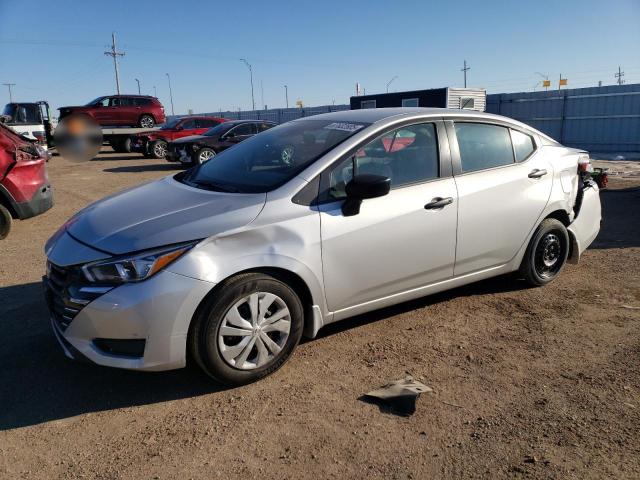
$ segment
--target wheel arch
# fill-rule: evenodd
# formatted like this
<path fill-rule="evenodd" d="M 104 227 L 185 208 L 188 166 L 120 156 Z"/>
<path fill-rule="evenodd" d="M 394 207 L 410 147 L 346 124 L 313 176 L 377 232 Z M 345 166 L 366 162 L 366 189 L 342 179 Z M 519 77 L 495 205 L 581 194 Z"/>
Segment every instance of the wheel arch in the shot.
<path fill-rule="evenodd" d="M 0 204 L 7 208 L 11 215 L 15 219 L 20 218 L 15 205 L 16 202 L 8 191 L 4 186 L 0 184 Z"/>

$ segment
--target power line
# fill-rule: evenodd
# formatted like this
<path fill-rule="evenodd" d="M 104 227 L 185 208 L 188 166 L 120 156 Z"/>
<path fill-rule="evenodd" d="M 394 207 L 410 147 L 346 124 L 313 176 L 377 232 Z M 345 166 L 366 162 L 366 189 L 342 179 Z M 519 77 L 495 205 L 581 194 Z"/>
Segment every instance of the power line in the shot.
<path fill-rule="evenodd" d="M 111 50 L 103 53 L 113 58 L 114 64 L 116 84 L 117 90 L 117 94 L 120 95 L 119 75 L 117 57 L 119 56 L 123 56 L 126 54 L 123 52 L 118 52 L 116 47 L 115 31 L 112 34 L 112 43 Z"/>
<path fill-rule="evenodd" d="M 3 83 L 3 85 L 8 87 L 9 93 L 10 103 L 13 103 L 12 98 L 12 88 L 10 87 L 17 85 L 14 83 Z"/>
<path fill-rule="evenodd" d="M 614 74 L 614 76 L 615 78 L 616 76 L 618 85 L 621 85 L 625 83 L 625 80 L 622 78 L 625 74 L 626 73 L 621 71 L 621 67 L 619 65 L 618 69 L 618 72 Z"/>

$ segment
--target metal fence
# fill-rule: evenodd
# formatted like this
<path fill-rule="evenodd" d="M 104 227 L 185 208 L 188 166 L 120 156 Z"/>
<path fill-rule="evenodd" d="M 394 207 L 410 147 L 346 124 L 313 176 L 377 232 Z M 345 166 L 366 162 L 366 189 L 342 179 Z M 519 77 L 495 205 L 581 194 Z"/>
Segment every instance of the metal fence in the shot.
<path fill-rule="evenodd" d="M 607 153 L 620 152 L 640 152 L 640 84 L 609 86 L 561 90 L 487 95 L 487 112 L 499 114 L 519 120 L 545 133 L 565 145 L 584 149 L 593 152 Z"/>
<path fill-rule="evenodd" d="M 287 108 L 249 111 L 220 111 L 201 113 L 197 115 L 206 115 L 222 117 L 231 120 L 241 120 L 252 119 L 272 121 L 279 124 L 287 122 L 296 119 L 326 113 L 347 110 L 351 109 L 349 105 L 326 105 L 322 106 L 297 108 Z M 180 117 L 176 116 L 171 118 Z"/>

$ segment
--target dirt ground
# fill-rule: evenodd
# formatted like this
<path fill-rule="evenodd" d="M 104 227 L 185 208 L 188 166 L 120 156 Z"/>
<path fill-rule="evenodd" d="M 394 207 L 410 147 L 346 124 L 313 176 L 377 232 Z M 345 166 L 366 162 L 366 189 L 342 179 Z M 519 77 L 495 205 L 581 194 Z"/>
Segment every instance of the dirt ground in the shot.
<path fill-rule="evenodd" d="M 428 478 L 639 479 L 640 467 L 640 177 L 626 168 L 616 169 L 608 190 L 602 193 L 605 220 L 601 234 L 578 266 L 568 266 L 555 284 L 533 290 L 511 277 L 497 278 L 355 318 L 324 329 L 318 338 L 301 344 L 286 366 L 269 378 L 242 388 L 224 389 L 210 382 L 194 367 L 171 372 L 150 374 L 114 370 L 67 361 L 51 333 L 39 282 L 44 270 L 43 244 L 64 220 L 88 203 L 110 193 L 176 171 L 165 162 L 109 152 L 90 162 L 77 165 L 55 156 L 48 165 L 57 205 L 43 216 L 16 223 L 10 237 L 0 244 L 0 463 L 0 478 L 195 479 L 226 478 L 354 478 L 419 479 Z M 415 415 L 403 418 L 359 399 L 364 393 L 409 373 L 435 390 L 419 397 Z"/>

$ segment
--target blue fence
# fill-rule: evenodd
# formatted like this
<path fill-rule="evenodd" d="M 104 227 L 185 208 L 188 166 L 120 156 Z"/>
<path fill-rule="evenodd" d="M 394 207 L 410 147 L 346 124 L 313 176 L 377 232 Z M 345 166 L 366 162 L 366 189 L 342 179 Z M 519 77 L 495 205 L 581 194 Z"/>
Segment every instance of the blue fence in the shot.
<path fill-rule="evenodd" d="M 253 119 L 273 121 L 279 124 L 300 118 L 326 113 L 347 110 L 351 109 L 349 105 L 326 105 L 322 106 L 297 108 L 287 108 L 249 111 L 220 111 L 201 113 L 197 115 L 208 115 L 222 117 L 231 120 L 238 120 Z"/>
<path fill-rule="evenodd" d="M 607 153 L 620 152 L 640 152 L 640 84 L 631 84 L 588 88 L 504 94 L 492 94 L 487 96 L 487 112 L 499 114 L 519 120 L 545 133 L 565 145 L 584 149 L 593 152 Z"/>

